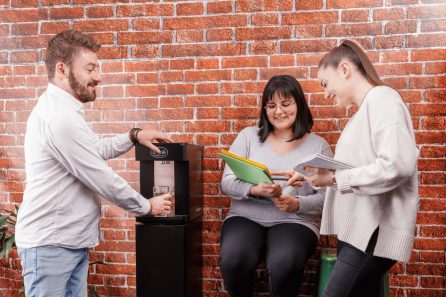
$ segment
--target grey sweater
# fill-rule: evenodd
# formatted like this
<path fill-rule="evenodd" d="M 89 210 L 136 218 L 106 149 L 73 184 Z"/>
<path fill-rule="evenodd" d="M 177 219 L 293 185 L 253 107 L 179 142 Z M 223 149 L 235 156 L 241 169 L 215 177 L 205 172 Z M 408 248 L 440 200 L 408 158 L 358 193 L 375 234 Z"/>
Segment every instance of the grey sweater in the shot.
<path fill-rule="evenodd" d="M 379 86 L 370 90 L 364 99 L 358 111 L 349 121 L 342 133 L 336 147 L 335 159 L 353 165 L 353 169 L 336 171 L 337 189 L 330 187 L 327 191 L 323 213 L 321 234 L 336 234 L 340 240 L 344 241 L 364 251 L 374 230 L 379 226 L 379 233 L 374 255 L 406 262 L 410 260 L 414 239 L 418 198 L 417 162 L 418 152 L 415 142 L 415 138 L 410 115 L 399 94 L 394 90 L 385 86 Z"/>
<path fill-rule="evenodd" d="M 227 218 L 234 216 L 242 216 L 267 227 L 282 223 L 299 223 L 308 227 L 319 237 L 320 218 L 323 206 L 325 194 L 323 189 L 316 191 L 305 182 L 301 188 L 285 187 L 285 182 L 280 182 L 283 188 L 283 192 L 292 196 L 299 197 L 300 201 L 300 209 L 292 213 L 281 211 L 271 202 L 255 198 L 250 198 L 249 193 L 252 185 L 237 179 L 229 167 L 225 166 L 223 177 L 221 183 L 221 190 L 232 198 L 231 205 Z M 241 156 L 261 163 L 267 166 L 270 171 L 282 171 L 287 170 L 291 171 L 295 166 L 296 161 L 303 157 L 316 153 L 320 153 L 328 156 L 332 156 L 330 148 L 327 142 L 322 138 L 313 133 L 309 134 L 304 141 L 296 149 L 283 155 L 279 155 L 273 150 L 268 142 L 261 143 L 257 134 L 258 127 L 248 127 L 241 131 L 230 148 L 230 151 Z"/>

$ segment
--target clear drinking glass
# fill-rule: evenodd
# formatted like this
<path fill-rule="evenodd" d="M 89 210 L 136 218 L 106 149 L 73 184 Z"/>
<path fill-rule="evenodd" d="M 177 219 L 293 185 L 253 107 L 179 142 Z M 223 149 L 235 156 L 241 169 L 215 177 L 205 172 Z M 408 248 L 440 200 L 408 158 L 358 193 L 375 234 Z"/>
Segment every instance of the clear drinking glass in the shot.
<path fill-rule="evenodd" d="M 161 217 L 175 216 L 175 202 L 174 189 L 173 187 L 165 186 L 154 186 L 153 189 L 153 196 L 158 196 L 169 193 L 172 195 L 172 200 L 171 198 L 172 205 L 170 211 L 171 212 L 164 212 L 154 216 Z"/>

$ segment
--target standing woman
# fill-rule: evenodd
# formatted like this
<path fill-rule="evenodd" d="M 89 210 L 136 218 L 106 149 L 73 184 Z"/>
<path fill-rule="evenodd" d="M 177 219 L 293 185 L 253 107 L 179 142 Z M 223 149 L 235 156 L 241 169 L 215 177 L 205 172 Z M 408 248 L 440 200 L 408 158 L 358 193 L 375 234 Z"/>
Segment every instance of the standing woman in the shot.
<path fill-rule="evenodd" d="M 295 297 L 302 279 L 305 263 L 313 253 L 318 241 L 320 220 L 325 193 L 311 188 L 307 183 L 298 188 L 288 187 L 282 190 L 281 185 L 261 183 L 254 185 L 238 180 L 227 165 L 221 183 L 221 190 L 231 197 L 231 207 L 221 230 L 221 269 L 226 288 L 232 297 L 248 297 L 253 295 L 254 271 L 260 261 L 264 256 L 268 273 L 271 296 L 278 297 Z M 305 156 L 317 153 L 331 156 L 330 147 L 324 139 L 311 132 L 313 121 L 301 87 L 295 78 L 287 75 L 273 76 L 266 85 L 263 94 L 259 125 L 246 128 L 241 131 L 229 150 L 239 155 L 266 164 L 271 171 L 289 171 L 293 169 L 294 162 Z M 259 196 L 274 198 L 275 203 L 259 199 Z"/>
<path fill-rule="evenodd" d="M 325 93 L 325 97 L 336 100 L 337 105 L 344 107 L 355 105 L 360 108 L 348 122 L 341 135 L 336 147 L 335 159 L 353 165 L 353 169 L 333 171 L 311 168 L 315 174 L 304 179 L 314 186 L 332 186 L 327 189 L 322 218 L 321 234 L 335 234 L 338 239 L 338 257 L 325 292 L 324 297 L 371 296 L 379 296 L 380 278 L 398 261 L 409 262 L 413 245 L 418 204 L 417 158 L 418 154 L 410 115 L 400 95 L 396 90 L 384 85 L 366 54 L 359 45 L 352 41 L 346 40 L 323 57 L 318 66 L 318 79 Z M 300 177 L 297 173 L 289 182 Z"/>

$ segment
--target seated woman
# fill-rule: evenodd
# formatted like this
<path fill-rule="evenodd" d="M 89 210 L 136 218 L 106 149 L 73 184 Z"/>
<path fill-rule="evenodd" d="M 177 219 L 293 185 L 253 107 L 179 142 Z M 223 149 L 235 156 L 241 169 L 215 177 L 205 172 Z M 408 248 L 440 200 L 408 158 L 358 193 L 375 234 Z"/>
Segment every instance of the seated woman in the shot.
<path fill-rule="evenodd" d="M 318 242 L 320 218 L 324 200 L 324 192 L 314 190 L 307 182 L 296 188 L 289 186 L 282 189 L 286 182 L 271 184 L 262 183 L 254 185 L 238 180 L 227 165 L 221 183 L 221 190 L 232 198 L 230 210 L 224 222 L 221 233 L 221 269 L 226 288 L 232 297 L 245 297 L 253 295 L 254 272 L 261 258 L 265 257 L 269 280 L 271 296 L 279 297 L 296 297 L 302 278 L 306 261 L 310 258 Z M 320 153 L 331 157 L 332 153 L 328 144 L 324 139 L 310 132 L 313 124 L 312 116 L 307 104 L 301 87 L 295 78 L 287 75 L 273 76 L 266 85 L 263 94 L 259 126 L 248 127 L 241 131 L 229 150 L 243 157 L 265 164 L 272 171 L 291 171 L 294 167 L 294 163 L 301 158 L 316 153 Z M 256 198 L 260 196 L 273 198 L 274 203 Z"/>

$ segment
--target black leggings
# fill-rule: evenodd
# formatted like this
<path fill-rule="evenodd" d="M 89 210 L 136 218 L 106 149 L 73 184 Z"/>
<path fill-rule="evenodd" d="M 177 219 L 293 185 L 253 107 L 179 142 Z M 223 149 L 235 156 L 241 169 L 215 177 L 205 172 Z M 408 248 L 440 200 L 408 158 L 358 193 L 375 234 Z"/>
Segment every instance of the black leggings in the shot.
<path fill-rule="evenodd" d="M 271 294 L 274 297 L 296 297 L 302 278 L 306 261 L 310 258 L 317 244 L 318 239 L 315 233 L 307 227 L 296 223 L 285 223 L 269 227 L 264 227 L 248 219 L 241 217 L 231 217 L 224 222 L 221 233 L 221 269 L 226 288 L 229 292 L 231 297 L 249 297 L 253 295 L 254 277 L 254 272 L 263 255 L 265 256 Z"/>
<path fill-rule="evenodd" d="M 384 275 L 397 261 L 372 255 L 376 245 L 379 230 L 377 229 L 372 235 L 365 253 L 347 243 L 338 240 L 337 251 L 338 256 L 332 272 L 326 289 L 323 296 L 326 297 L 377 297 L 381 296 L 383 290 L 382 281 Z"/>

